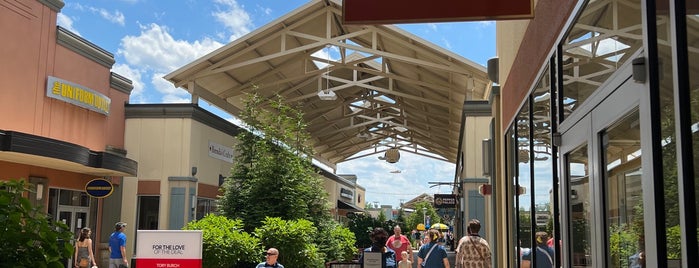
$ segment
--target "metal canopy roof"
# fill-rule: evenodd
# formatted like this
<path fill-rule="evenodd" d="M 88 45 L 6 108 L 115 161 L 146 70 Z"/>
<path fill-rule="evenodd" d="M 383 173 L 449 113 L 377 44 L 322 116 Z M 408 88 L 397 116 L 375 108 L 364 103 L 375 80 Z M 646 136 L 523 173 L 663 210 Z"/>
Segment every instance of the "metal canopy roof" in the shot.
<path fill-rule="evenodd" d="M 284 16 L 169 74 L 165 78 L 174 84 L 234 115 L 239 114 L 245 94 L 255 91 L 264 97 L 273 98 L 276 93 L 283 96 L 290 105 L 301 104 L 316 153 L 316 159 L 333 167 L 340 162 L 381 153 L 393 148 L 455 163 L 457 157 L 464 100 L 488 99 L 490 84 L 484 67 L 391 25 L 343 25 L 341 1 L 330 0 L 314 0 Z"/>

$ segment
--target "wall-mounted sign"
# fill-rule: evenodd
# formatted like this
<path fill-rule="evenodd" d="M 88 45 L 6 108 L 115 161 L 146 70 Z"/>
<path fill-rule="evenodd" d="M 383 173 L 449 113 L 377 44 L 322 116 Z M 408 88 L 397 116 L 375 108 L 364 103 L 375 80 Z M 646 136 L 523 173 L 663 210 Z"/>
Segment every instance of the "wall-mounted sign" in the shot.
<path fill-rule="evenodd" d="M 481 184 L 478 189 L 480 194 L 484 196 L 492 195 L 492 185 L 490 184 Z"/>
<path fill-rule="evenodd" d="M 50 76 L 49 75 L 47 83 L 47 95 L 48 97 L 60 100 L 103 114 L 108 115 L 110 110 L 111 99 L 104 95 L 94 90 L 78 84 L 54 77 Z"/>
<path fill-rule="evenodd" d="M 136 267 L 143 268 L 177 267 L 198 268 L 202 268 L 202 248 L 203 242 L 201 230 L 137 230 L 136 251 Z"/>
<path fill-rule="evenodd" d="M 229 146 L 225 146 L 211 141 L 209 141 L 209 148 L 208 150 L 209 156 L 226 162 L 233 163 L 233 148 Z"/>
<path fill-rule="evenodd" d="M 112 183 L 105 179 L 101 178 L 97 178 L 88 182 L 85 186 L 85 192 L 90 196 L 96 198 L 104 198 L 110 196 L 113 192 L 114 188 Z"/>
<path fill-rule="evenodd" d="M 340 196 L 345 198 L 352 199 L 354 194 L 353 193 L 351 190 L 345 188 L 341 188 L 340 191 Z"/>
<path fill-rule="evenodd" d="M 456 205 L 456 195 L 450 194 L 435 194 L 434 197 L 434 207 L 437 208 L 454 208 Z"/>

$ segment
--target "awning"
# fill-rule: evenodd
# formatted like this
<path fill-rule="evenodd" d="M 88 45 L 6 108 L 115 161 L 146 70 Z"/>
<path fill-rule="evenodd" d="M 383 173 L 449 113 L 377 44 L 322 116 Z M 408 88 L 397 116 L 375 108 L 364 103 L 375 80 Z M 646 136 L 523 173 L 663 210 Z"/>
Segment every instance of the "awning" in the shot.
<path fill-rule="evenodd" d="M 337 200 L 337 208 L 339 209 L 351 211 L 363 211 L 365 210 L 361 208 L 349 203 L 339 200 Z"/>
<path fill-rule="evenodd" d="M 0 130 L 0 161 L 5 161 L 14 163 L 30 165 L 98 176 L 136 176 L 137 172 L 137 162 L 133 160 L 117 154 L 105 151 L 93 151 L 83 146 L 63 141 L 21 132 L 13 131 Z"/>

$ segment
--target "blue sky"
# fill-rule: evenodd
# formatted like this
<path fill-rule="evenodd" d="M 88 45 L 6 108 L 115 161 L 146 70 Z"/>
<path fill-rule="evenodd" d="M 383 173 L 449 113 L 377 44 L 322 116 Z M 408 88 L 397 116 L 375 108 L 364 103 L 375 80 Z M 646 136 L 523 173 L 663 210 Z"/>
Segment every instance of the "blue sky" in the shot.
<path fill-rule="evenodd" d="M 307 0 L 174 0 L 170 1 L 140 0 L 64 0 L 65 5 L 58 15 L 58 25 L 64 27 L 106 50 L 114 54 L 116 60 L 113 71 L 132 80 L 134 87 L 129 103 L 163 103 L 190 102 L 190 96 L 185 90 L 176 88 L 161 77 L 174 70 L 262 26 L 307 3 Z M 338 174 L 357 174 L 358 183 L 367 189 L 366 202 L 397 206 L 402 201 L 407 201 L 423 193 L 450 193 L 452 188 L 443 186 L 430 188 L 429 181 L 453 182 L 455 168 L 454 164 L 402 152 L 399 163 L 391 164 L 378 160 L 375 155 L 338 164 Z M 495 22 L 459 22 L 455 23 L 426 23 L 397 25 L 402 28 L 426 40 L 460 55 L 485 67 L 488 59 L 495 56 Z M 207 107 L 221 117 L 231 120 L 231 116 Z M 397 170 L 401 173 L 390 173 Z"/>

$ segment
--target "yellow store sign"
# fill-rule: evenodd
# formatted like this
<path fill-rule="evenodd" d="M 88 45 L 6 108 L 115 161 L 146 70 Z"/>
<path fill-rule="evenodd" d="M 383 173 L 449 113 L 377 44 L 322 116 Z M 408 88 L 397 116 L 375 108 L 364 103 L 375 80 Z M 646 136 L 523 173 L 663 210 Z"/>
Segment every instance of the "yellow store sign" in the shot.
<path fill-rule="evenodd" d="M 55 77 L 49 76 L 47 84 L 47 96 L 51 98 L 58 99 L 93 111 L 107 115 L 109 114 L 111 99 L 104 95 L 96 91 L 80 85 L 61 79 Z"/>

